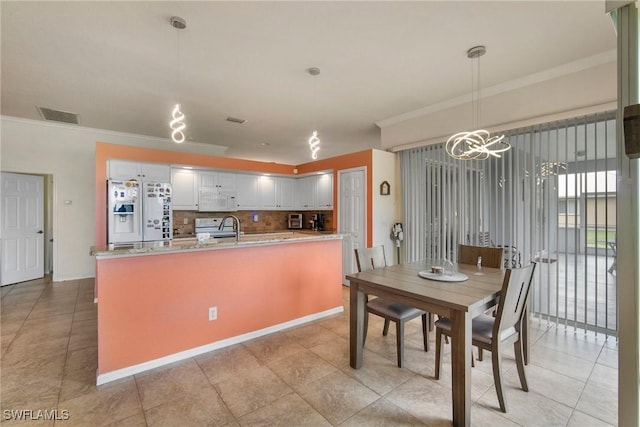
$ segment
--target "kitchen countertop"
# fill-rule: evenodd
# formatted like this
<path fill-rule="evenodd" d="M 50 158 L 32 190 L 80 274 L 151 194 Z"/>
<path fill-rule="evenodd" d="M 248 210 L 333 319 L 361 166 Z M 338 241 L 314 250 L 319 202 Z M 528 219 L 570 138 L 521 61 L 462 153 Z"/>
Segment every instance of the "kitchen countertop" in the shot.
<path fill-rule="evenodd" d="M 193 238 L 180 238 L 169 241 L 127 243 L 112 245 L 91 247 L 89 254 L 101 259 L 105 258 L 150 255 L 193 251 L 238 248 L 262 245 L 280 244 L 331 239 L 342 239 L 342 234 L 324 231 L 300 230 L 302 231 L 290 231 L 256 234 L 244 234 L 240 236 L 240 241 L 236 241 L 235 237 L 212 239 L 208 239 L 200 242 Z"/>

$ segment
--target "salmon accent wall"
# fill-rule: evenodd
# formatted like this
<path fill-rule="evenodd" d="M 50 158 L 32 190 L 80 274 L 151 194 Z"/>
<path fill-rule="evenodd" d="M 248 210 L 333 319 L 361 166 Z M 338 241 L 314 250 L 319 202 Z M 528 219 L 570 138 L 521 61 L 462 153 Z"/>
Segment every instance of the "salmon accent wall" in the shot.
<path fill-rule="evenodd" d="M 366 166 L 367 170 L 367 245 L 371 244 L 373 235 L 372 220 L 372 178 L 373 150 L 367 150 L 303 164 L 297 166 L 198 154 L 175 151 L 153 149 L 100 142 L 96 142 L 95 157 L 96 230 L 95 243 L 98 247 L 107 243 L 106 197 L 107 160 L 112 159 L 128 160 L 143 162 L 198 166 L 208 168 L 226 169 L 238 171 L 280 174 L 295 176 L 292 169 L 297 168 L 299 175 L 331 169 L 334 171 L 333 181 L 334 185 L 334 206 L 337 206 L 337 170 Z M 334 209 L 333 224 L 337 224 L 337 209 Z"/>
<path fill-rule="evenodd" d="M 97 259 L 96 280 L 98 287 L 98 371 L 100 375 L 296 319 L 342 306 L 342 239 L 326 240 L 166 254 L 102 259 Z M 218 320 L 208 321 L 208 307 L 217 306 Z"/>
<path fill-rule="evenodd" d="M 351 153 L 346 155 L 325 159 L 303 164 L 297 166 L 298 174 L 304 174 L 321 171 L 329 169 L 333 169 L 333 180 L 334 184 L 333 201 L 334 205 L 333 223 L 338 225 L 338 192 L 337 188 L 338 182 L 338 171 L 341 170 L 366 166 L 367 204 L 366 208 L 367 222 L 366 245 L 371 246 L 373 239 L 373 186 L 372 181 L 373 159 L 373 150 L 365 150 L 359 152 Z"/>

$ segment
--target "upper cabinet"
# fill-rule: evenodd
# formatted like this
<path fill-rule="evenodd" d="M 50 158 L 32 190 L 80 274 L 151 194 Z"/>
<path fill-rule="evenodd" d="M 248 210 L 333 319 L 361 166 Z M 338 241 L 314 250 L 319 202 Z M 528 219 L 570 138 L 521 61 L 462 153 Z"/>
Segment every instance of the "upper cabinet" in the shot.
<path fill-rule="evenodd" d="M 333 210 L 333 173 L 296 178 L 283 176 L 271 176 L 252 173 L 238 173 L 222 171 L 188 169 L 174 166 L 170 171 L 170 179 L 159 179 L 160 181 L 172 183 L 173 210 L 184 210 L 219 212 L 245 210 L 279 210 L 283 211 L 304 210 Z M 134 162 L 118 162 L 114 165 L 110 161 L 109 172 L 117 171 L 120 179 L 127 179 L 131 176 L 137 176 L 138 171 L 145 176 L 143 180 L 149 177 L 162 178 L 161 170 L 154 175 L 152 166 L 164 166 L 151 164 L 142 164 Z"/>
<path fill-rule="evenodd" d="M 198 171 L 190 169 L 176 168 L 171 168 L 171 177 L 173 200 L 173 204 L 172 206 L 174 210 L 198 210 L 198 192 L 199 188 Z"/>
<path fill-rule="evenodd" d="M 323 210 L 329 210 L 333 209 L 333 176 L 332 172 L 327 174 L 319 175 L 316 176 L 316 208 Z"/>
<path fill-rule="evenodd" d="M 254 210 L 260 208 L 260 181 L 261 177 L 259 175 L 249 174 L 243 174 L 239 173 L 237 176 L 237 206 L 239 210 Z"/>
<path fill-rule="evenodd" d="M 309 177 L 298 178 L 296 181 L 296 187 L 295 192 L 296 196 L 295 201 L 296 201 L 295 205 L 297 210 L 304 210 L 315 209 L 316 190 L 315 181 L 315 176 L 307 176 Z"/>
<path fill-rule="evenodd" d="M 333 209 L 333 175 L 329 173 L 327 174 L 315 175 L 297 179 L 296 182 L 296 209 L 301 210 L 329 210 Z"/>
<path fill-rule="evenodd" d="M 236 191 L 237 187 L 236 173 L 228 172 L 206 171 L 199 171 L 200 179 L 200 188 L 214 188 L 220 191 Z"/>
<path fill-rule="evenodd" d="M 199 171 L 200 187 L 199 185 L 198 208 L 199 211 L 238 211 L 236 196 L 237 188 L 236 173 L 209 171 Z"/>
<path fill-rule="evenodd" d="M 160 182 L 167 183 L 171 181 L 171 169 L 169 165 L 163 164 L 143 163 L 130 161 L 116 160 L 108 160 L 108 179 L 123 180 L 137 180 L 149 182 Z"/>
<path fill-rule="evenodd" d="M 267 210 L 295 209 L 294 201 L 295 197 L 294 196 L 295 181 L 293 178 L 281 177 L 261 176 L 259 179 L 260 187 L 260 208 Z"/>

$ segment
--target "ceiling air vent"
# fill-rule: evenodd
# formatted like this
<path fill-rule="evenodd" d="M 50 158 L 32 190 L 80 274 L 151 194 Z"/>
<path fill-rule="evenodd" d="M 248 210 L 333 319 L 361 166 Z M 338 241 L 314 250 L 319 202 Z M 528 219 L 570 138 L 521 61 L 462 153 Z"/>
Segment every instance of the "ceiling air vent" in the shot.
<path fill-rule="evenodd" d="M 45 120 L 61 122 L 65 123 L 78 124 L 78 114 L 69 112 L 55 110 L 43 107 L 37 107 L 41 115 Z"/>
<path fill-rule="evenodd" d="M 247 120 L 245 119 L 233 117 L 230 116 L 226 118 L 227 121 L 235 123 L 242 124 L 246 123 Z"/>

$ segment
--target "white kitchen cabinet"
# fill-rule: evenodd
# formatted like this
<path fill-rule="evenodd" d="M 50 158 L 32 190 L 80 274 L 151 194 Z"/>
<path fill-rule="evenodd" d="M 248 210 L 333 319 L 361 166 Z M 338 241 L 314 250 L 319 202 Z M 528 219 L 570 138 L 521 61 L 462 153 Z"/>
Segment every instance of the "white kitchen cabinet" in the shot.
<path fill-rule="evenodd" d="M 315 205 L 317 209 L 327 210 L 333 209 L 333 176 L 332 172 L 327 174 L 317 175 L 316 178 L 316 201 Z"/>
<path fill-rule="evenodd" d="M 200 181 L 200 188 L 214 188 L 223 191 L 236 191 L 237 187 L 237 174 L 228 172 L 206 171 L 199 171 Z"/>
<path fill-rule="evenodd" d="M 144 163 L 131 161 L 119 160 L 108 160 L 108 179 L 125 180 L 136 180 L 148 182 L 161 182 L 166 183 L 171 181 L 171 169 L 169 165 L 165 164 Z"/>
<path fill-rule="evenodd" d="M 260 183 L 260 205 L 262 209 L 269 210 L 279 210 L 294 209 L 294 184 L 295 182 L 293 178 L 280 177 L 262 176 L 259 181 Z"/>
<path fill-rule="evenodd" d="M 199 182 L 198 171 L 190 169 L 176 168 L 171 168 L 171 178 L 173 198 L 173 204 L 172 206 L 174 210 L 198 210 L 198 198 Z"/>
<path fill-rule="evenodd" d="M 237 200 L 238 210 L 254 210 L 260 208 L 260 181 L 261 177 L 259 175 L 247 174 L 237 174 Z"/>
<path fill-rule="evenodd" d="M 333 209 L 333 174 L 328 174 L 314 175 L 296 179 L 296 188 L 295 192 L 296 198 L 295 208 L 299 210 L 329 210 Z"/>
<path fill-rule="evenodd" d="M 279 208 L 284 209 L 293 209 L 295 206 L 295 178 L 278 177 L 276 180 L 276 191 Z"/>
<path fill-rule="evenodd" d="M 237 187 L 236 173 L 209 171 L 199 171 L 199 178 L 200 182 L 198 198 L 198 211 L 235 211 L 238 209 L 236 197 Z"/>
<path fill-rule="evenodd" d="M 316 189 L 316 180 L 315 176 L 307 176 L 309 177 L 298 178 L 296 181 L 296 188 L 295 192 L 296 196 L 295 201 L 296 199 L 295 207 L 299 210 L 306 210 L 315 209 Z"/>

